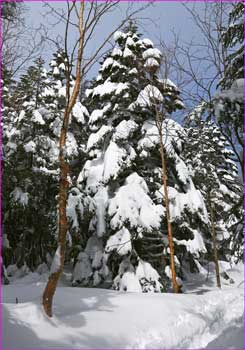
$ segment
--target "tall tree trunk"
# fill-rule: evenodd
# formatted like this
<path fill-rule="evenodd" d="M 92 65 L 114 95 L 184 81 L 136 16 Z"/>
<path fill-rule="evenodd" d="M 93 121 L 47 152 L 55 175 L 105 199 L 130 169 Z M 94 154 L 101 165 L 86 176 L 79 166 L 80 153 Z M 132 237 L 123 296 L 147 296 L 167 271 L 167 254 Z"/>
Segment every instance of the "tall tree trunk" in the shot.
<path fill-rule="evenodd" d="M 65 128 L 62 127 L 61 135 L 60 140 L 60 174 L 59 197 L 59 222 L 58 241 L 58 245 L 57 252 L 59 252 L 58 257 L 60 260 L 59 265 L 55 267 L 53 273 L 52 271 L 45 289 L 43 295 L 43 306 L 46 313 L 49 317 L 52 317 L 52 307 L 53 297 L 55 293 L 57 285 L 63 270 L 65 258 L 66 243 L 67 225 L 66 205 L 67 201 L 67 191 L 69 184 L 67 180 L 68 170 L 69 168 L 65 161 L 64 152 L 63 153 L 64 145 L 62 149 L 61 145 L 65 143 Z"/>
<path fill-rule="evenodd" d="M 165 154 L 164 147 L 162 139 L 162 122 L 158 123 L 156 124 L 158 124 L 158 128 L 160 140 L 160 151 L 161 155 L 162 171 L 162 178 L 164 190 L 166 212 L 168 231 L 168 238 L 170 253 L 170 266 L 172 277 L 173 288 L 175 293 L 179 293 L 180 291 L 180 287 L 177 282 L 174 258 L 174 247 L 172 231 L 171 219 L 170 215 L 169 202 L 167 184 L 166 166 L 165 159 Z"/>
<path fill-rule="evenodd" d="M 84 5 L 84 1 L 81 1 L 80 5 L 79 20 L 79 40 L 78 55 L 76 67 L 76 78 L 74 88 L 70 99 L 70 81 L 67 77 L 66 88 L 66 105 L 60 137 L 59 148 L 60 178 L 58 207 L 59 205 L 59 220 L 58 243 L 58 249 L 56 253 L 58 256 L 60 261 L 58 266 L 52 271 L 43 294 L 43 305 L 45 313 L 50 317 L 52 317 L 52 307 L 53 299 L 59 279 L 63 270 L 64 265 L 66 245 L 67 223 L 66 206 L 67 208 L 67 191 L 69 186 L 68 177 L 69 167 L 67 163 L 65 157 L 66 140 L 70 116 L 70 115 L 75 104 L 80 90 L 81 74 L 81 63 L 83 55 L 84 35 L 83 23 Z M 68 58 L 68 53 L 66 51 L 67 56 Z M 68 78 L 69 70 L 67 76 Z"/>
<path fill-rule="evenodd" d="M 214 213 L 212 203 L 210 197 L 209 200 L 210 215 L 211 223 L 211 229 L 213 244 L 213 248 L 214 260 L 216 276 L 217 287 L 220 288 L 221 288 L 221 284 L 219 267 L 218 258 L 218 252 L 217 247 L 216 234 L 214 218 Z"/>

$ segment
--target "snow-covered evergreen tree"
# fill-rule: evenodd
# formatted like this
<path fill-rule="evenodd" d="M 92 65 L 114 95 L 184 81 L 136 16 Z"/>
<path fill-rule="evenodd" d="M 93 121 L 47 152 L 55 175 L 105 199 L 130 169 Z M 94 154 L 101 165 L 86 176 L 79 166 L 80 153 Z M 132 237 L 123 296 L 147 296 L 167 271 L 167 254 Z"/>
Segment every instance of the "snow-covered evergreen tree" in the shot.
<path fill-rule="evenodd" d="M 1 159 L 2 171 L 2 196 L 1 200 L 2 206 L 2 269 L 2 283 L 8 283 L 8 280 L 6 270 L 6 266 L 11 263 L 11 260 L 13 252 L 10 243 L 8 239 L 7 231 L 5 225 L 7 218 L 7 214 L 9 203 L 9 192 L 11 189 L 10 185 L 11 183 L 11 177 L 6 174 L 13 174 L 13 168 L 9 160 L 6 155 L 6 146 L 8 142 L 10 136 L 13 131 L 13 121 L 16 115 L 15 109 L 15 105 L 13 97 L 13 91 L 15 87 L 15 82 L 11 77 L 11 73 L 5 68 L 7 67 L 2 67 L 2 79 L 1 83 L 2 89 L 1 93 L 2 101 L 1 119 L 2 143 Z"/>
<path fill-rule="evenodd" d="M 243 119 L 244 115 L 244 2 L 238 2 L 233 6 L 229 16 L 229 26 L 224 30 L 223 41 L 224 45 L 230 53 L 227 58 L 226 65 L 223 77 L 219 84 L 221 91 L 217 92 L 214 101 L 214 105 L 216 121 L 233 150 L 236 156 L 237 161 L 240 167 L 244 178 L 244 161 L 243 157 L 244 137 L 243 138 L 244 123 Z"/>
<path fill-rule="evenodd" d="M 223 42 L 225 47 L 229 49 L 233 49 L 231 53 L 228 55 L 227 62 L 227 66 L 225 72 L 224 77 L 221 82 L 222 87 L 225 89 L 230 88 L 235 80 L 244 78 L 244 2 L 240 1 L 235 3 L 231 10 L 229 14 L 229 23 L 228 28 L 225 28 L 223 36 Z"/>
<path fill-rule="evenodd" d="M 166 275 L 170 276 L 168 263 L 167 228 L 163 202 L 161 172 L 161 162 L 159 148 L 159 136 L 155 123 L 155 110 L 153 100 L 164 103 L 169 116 L 175 109 L 183 107 L 177 87 L 168 79 L 159 79 L 156 74 L 161 62 L 161 53 L 149 39 L 141 39 L 134 27 L 130 26 L 126 32 L 115 32 L 116 47 L 104 58 L 96 81 L 87 92 L 87 105 L 97 105 L 91 112 L 89 123 L 92 131 L 87 144 L 87 150 L 90 158 L 86 163 L 78 179 L 80 187 L 91 199 L 90 210 L 93 215 L 89 225 L 91 236 L 84 251 L 79 254 L 73 277 L 74 283 L 79 283 L 96 285 L 113 280 L 113 287 L 121 290 L 160 291 L 162 283 L 166 282 Z M 179 264 L 190 257 L 197 257 L 205 248 L 200 232 L 201 228 L 207 221 L 207 215 L 201 194 L 195 189 L 186 165 L 181 157 L 182 143 L 180 136 L 185 131 L 179 124 L 167 118 L 163 125 L 164 143 L 168 158 L 168 171 L 172 218 L 176 246 L 176 260 Z"/>
<path fill-rule="evenodd" d="M 233 253 L 231 251 L 235 236 L 234 227 L 238 220 L 239 216 L 232 212 L 232 208 L 238 205 L 240 197 L 241 187 L 238 181 L 238 172 L 236 164 L 234 161 L 234 155 L 231 149 L 229 149 L 226 141 L 219 128 L 210 122 L 199 121 L 196 125 L 187 129 L 187 139 L 185 151 L 188 164 L 192 170 L 193 180 L 195 185 L 202 193 L 208 212 L 210 220 L 209 231 L 205 241 L 209 255 L 209 259 L 213 259 L 213 244 L 211 234 L 211 215 L 213 210 L 214 222 L 219 254 L 221 259 L 230 260 Z"/>
<path fill-rule="evenodd" d="M 6 144 L 4 148 L 6 161 L 11 164 L 13 176 L 9 180 L 7 176 L 3 178 L 9 191 L 5 216 L 5 227 L 10 243 L 14 250 L 12 263 L 16 263 L 19 267 L 25 265 L 34 270 L 41 262 L 49 262 L 47 255 L 52 253 L 56 245 L 57 218 L 56 211 L 56 196 L 58 192 L 58 180 L 59 170 L 58 166 L 59 142 L 59 135 L 65 104 L 65 83 L 66 79 L 65 66 L 65 59 L 62 52 L 57 52 L 50 64 L 50 70 L 46 71 L 43 66 L 43 62 L 40 58 L 27 72 L 21 79 L 15 91 L 15 95 L 18 103 L 11 128 L 11 130 L 6 130 Z M 88 114 L 87 110 L 78 101 L 73 110 L 73 115 L 67 141 L 67 158 L 71 161 L 79 156 L 79 147 L 71 128 L 78 132 L 77 129 L 82 127 Z M 71 217 L 71 226 L 76 218 Z"/>
<path fill-rule="evenodd" d="M 244 158 L 243 154 L 244 150 L 244 2 L 238 2 L 233 6 L 229 16 L 229 26 L 224 30 L 223 41 L 225 46 L 230 52 L 227 58 L 227 64 L 223 78 L 219 84 L 222 91 L 217 93 L 214 100 L 214 108 L 216 121 L 234 153 L 234 157 L 239 167 L 244 180 Z M 231 246 L 232 252 L 235 261 L 243 260 L 243 244 L 244 240 L 243 225 L 243 194 L 240 190 L 240 197 L 239 201 L 235 203 L 230 212 L 236 216 L 238 220 L 233 223 L 232 228 Z"/>

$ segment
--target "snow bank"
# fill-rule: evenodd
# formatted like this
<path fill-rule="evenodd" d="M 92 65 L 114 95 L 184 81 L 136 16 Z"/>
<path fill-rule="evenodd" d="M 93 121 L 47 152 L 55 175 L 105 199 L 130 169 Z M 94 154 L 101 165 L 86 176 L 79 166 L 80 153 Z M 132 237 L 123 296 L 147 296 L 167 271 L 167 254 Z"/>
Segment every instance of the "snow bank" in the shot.
<path fill-rule="evenodd" d="M 43 282 L 28 284 L 3 286 L 3 348 L 52 348 L 110 348 L 151 349 L 156 348 L 169 349 L 176 348 L 187 349 L 194 348 L 198 349 L 207 347 L 218 341 L 219 346 L 226 347 L 227 337 L 222 344 L 222 336 L 229 332 L 231 339 L 233 335 L 233 331 L 242 330 L 243 302 L 243 286 L 239 285 L 237 280 L 235 287 L 225 287 L 221 290 L 216 289 L 202 295 L 186 294 L 176 295 L 172 294 L 126 293 L 101 289 L 61 287 L 57 289 L 54 302 L 54 316 L 51 320 L 45 316 L 40 305 L 41 296 L 44 286 Z M 243 338 L 240 331 L 237 341 L 233 338 L 232 346 L 243 349 Z M 20 304 L 14 304 L 17 296 Z"/>

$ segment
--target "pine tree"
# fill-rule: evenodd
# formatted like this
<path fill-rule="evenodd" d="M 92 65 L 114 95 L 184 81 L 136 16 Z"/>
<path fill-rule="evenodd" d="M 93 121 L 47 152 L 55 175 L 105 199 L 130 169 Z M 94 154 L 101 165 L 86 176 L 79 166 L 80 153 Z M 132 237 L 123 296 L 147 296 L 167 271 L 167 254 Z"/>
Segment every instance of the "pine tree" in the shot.
<path fill-rule="evenodd" d="M 4 134 L 7 139 L 4 146 L 6 160 L 10 167 L 6 170 L 4 178 L 4 185 L 8 191 L 7 206 L 4 211 L 6 219 L 4 223 L 10 244 L 13 249 L 12 263 L 16 263 L 18 267 L 26 265 L 33 270 L 40 264 L 44 262 L 49 263 L 56 247 L 57 217 L 58 172 L 59 136 L 65 102 L 65 65 L 63 52 L 59 51 L 55 54 L 48 71 L 43 67 L 44 63 L 41 59 L 37 60 L 34 65 L 29 68 L 26 74 L 22 76 L 14 92 L 14 96 L 17 102 L 13 119 L 10 129 L 5 125 L 6 130 Z M 88 116 L 88 111 L 78 102 L 74 107 L 72 120 L 68 134 L 67 158 L 72 162 L 75 158 L 79 158 L 79 149 L 78 142 L 72 131 L 73 127 L 78 138 L 78 133 Z M 77 205 L 74 200 L 70 205 L 69 210 L 73 214 L 73 204 Z M 71 228 L 74 224 L 75 217 L 70 217 Z M 10 179 L 8 173 L 14 174 Z M 73 176 L 71 172 L 71 182 Z"/>
<path fill-rule="evenodd" d="M 1 80 L 2 88 L 1 94 L 2 100 L 1 122 L 2 138 L 2 151 L 1 155 L 2 175 L 2 213 L 3 211 L 2 223 L 2 283 L 6 284 L 10 283 L 7 277 L 6 267 L 11 263 L 11 258 L 13 254 L 12 248 L 9 241 L 7 232 L 6 227 L 7 215 L 7 211 L 9 203 L 9 192 L 11 189 L 11 177 L 4 175 L 7 174 L 13 174 L 13 168 L 7 156 L 7 149 L 9 148 L 10 152 L 13 152 L 14 145 L 8 142 L 11 134 L 14 133 L 13 125 L 13 121 L 16 115 L 15 109 L 15 105 L 13 102 L 13 91 L 15 86 L 15 82 L 11 77 L 11 73 L 4 67 L 2 67 L 2 82 Z"/>
<path fill-rule="evenodd" d="M 224 76 L 219 85 L 222 91 L 217 93 L 214 100 L 214 105 L 216 121 L 233 150 L 240 165 L 243 176 L 244 178 L 244 168 L 243 149 L 244 145 L 243 134 L 244 98 L 244 2 L 237 2 L 232 9 L 229 16 L 229 27 L 224 32 L 223 39 L 224 45 L 230 53 L 227 58 L 226 67 L 224 72 Z"/>
<path fill-rule="evenodd" d="M 234 154 L 234 159 L 240 167 L 240 171 L 244 180 L 244 158 L 243 154 L 244 142 L 244 127 L 243 123 L 244 109 L 244 2 L 238 2 L 233 6 L 229 16 L 229 27 L 224 29 L 223 41 L 224 45 L 230 53 L 227 58 L 224 76 L 219 85 L 221 91 L 217 92 L 214 101 L 214 106 L 215 120 L 220 129 L 222 134 L 228 142 Z M 240 190 L 240 198 L 229 211 L 234 214 L 237 219 L 233 222 L 232 227 L 231 248 L 236 262 L 243 259 L 243 225 L 242 221 L 243 213 L 243 194 Z"/>
<path fill-rule="evenodd" d="M 224 78 L 221 83 L 224 90 L 230 88 L 235 80 L 244 78 L 244 2 L 237 2 L 232 9 L 229 15 L 229 24 L 228 28 L 224 30 L 223 39 L 224 46 L 228 49 L 233 49 L 233 52 L 228 55 L 227 62 L 227 66 L 225 70 L 225 74 Z"/>
<path fill-rule="evenodd" d="M 167 235 L 165 210 L 163 204 L 161 159 L 159 149 L 159 136 L 155 123 L 155 109 L 152 101 L 159 97 L 159 102 L 164 103 L 169 114 L 174 110 L 183 106 L 178 97 L 179 91 L 170 80 L 157 78 L 156 74 L 161 60 L 161 53 L 149 39 L 141 39 L 132 25 L 127 32 L 116 32 L 115 39 L 117 45 L 104 59 L 98 76 L 91 89 L 87 90 L 87 105 L 97 106 L 91 113 L 89 122 L 91 130 L 87 145 L 87 151 L 90 158 L 86 163 L 78 179 L 81 190 L 91 197 L 90 209 L 93 216 L 89 226 L 91 234 L 84 251 L 80 253 L 74 271 L 74 284 L 79 283 L 96 285 L 113 281 L 114 288 L 122 290 L 160 291 L 161 287 L 159 280 L 164 284 L 168 281 L 166 274 L 170 277 L 168 262 Z M 205 221 L 205 209 L 200 193 L 195 189 L 187 168 L 181 157 L 182 142 L 179 134 L 184 132 L 183 128 L 173 121 L 166 119 L 163 126 L 163 137 L 167 155 L 170 198 L 176 248 L 176 261 L 180 267 L 177 257 L 184 259 L 190 255 L 194 256 L 205 250 L 198 227 Z M 193 225 L 194 217 L 198 218 L 198 223 Z M 200 244 L 195 245 L 194 241 L 199 241 Z"/>
<path fill-rule="evenodd" d="M 214 261 L 216 266 L 217 283 L 220 287 L 220 280 L 218 268 L 218 254 L 221 259 L 230 261 L 232 256 L 231 247 L 230 243 L 233 239 L 234 235 L 233 226 L 237 221 L 239 216 L 235 216 L 232 212 L 232 208 L 239 203 L 240 193 L 241 189 L 238 180 L 238 172 L 237 167 L 233 159 L 234 155 L 228 146 L 226 141 L 219 128 L 210 122 L 199 121 L 195 125 L 187 129 L 187 146 L 185 150 L 189 165 L 193 172 L 193 180 L 195 185 L 201 192 L 205 201 L 209 216 L 209 231 L 206 237 L 206 246 L 208 250 L 208 259 Z"/>
<path fill-rule="evenodd" d="M 52 244 L 49 234 L 51 229 L 49 222 L 49 217 L 46 206 L 50 206 L 50 213 L 53 206 L 50 200 L 54 191 L 48 186 L 50 179 L 35 170 L 45 165 L 46 161 L 42 158 L 42 153 L 45 153 L 45 157 L 48 157 L 47 150 L 42 144 L 44 119 L 39 110 L 42 104 L 41 89 L 41 83 L 44 84 L 43 60 L 39 59 L 36 64 L 30 67 L 25 75 L 21 77 L 20 82 L 15 90 L 14 95 L 17 102 L 15 116 L 11 127 L 12 131 L 4 134 L 10 137 L 5 148 L 7 161 L 11 166 L 13 175 L 9 181 L 9 169 L 4 177 L 6 184 L 9 188 L 8 208 L 6 208 L 5 214 L 7 218 L 5 224 L 9 239 L 14 250 L 14 257 L 12 262 L 17 264 L 20 267 L 26 264 L 32 269 L 42 262 L 46 260 L 46 253 L 49 249 L 46 246 L 47 242 Z M 47 194 L 42 192 L 42 189 L 49 190 L 51 196 L 47 198 Z M 49 237 L 44 237 L 46 232 Z M 39 225 L 41 221 L 44 226 Z"/>

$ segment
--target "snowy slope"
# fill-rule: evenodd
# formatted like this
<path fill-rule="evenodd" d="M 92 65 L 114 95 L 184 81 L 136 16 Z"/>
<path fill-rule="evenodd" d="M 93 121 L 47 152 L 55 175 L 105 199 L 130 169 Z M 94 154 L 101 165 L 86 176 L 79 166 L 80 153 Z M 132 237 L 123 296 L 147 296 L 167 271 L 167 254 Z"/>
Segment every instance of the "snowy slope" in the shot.
<path fill-rule="evenodd" d="M 243 271 L 236 268 L 228 273 L 236 282 L 232 285 L 224 284 L 221 291 L 214 288 L 212 273 L 204 289 L 187 287 L 186 294 L 177 295 L 171 294 L 157 294 L 125 293 L 102 289 L 80 288 L 71 288 L 61 284 L 57 291 L 54 308 L 54 317 L 50 320 L 44 315 L 40 303 L 41 293 L 44 287 L 44 281 L 28 283 L 25 278 L 11 285 L 3 286 L 3 348 L 57 348 L 132 348 L 137 349 L 168 348 L 180 348 L 185 349 L 194 348 L 229 347 L 243 348 L 243 283 Z M 37 275 L 33 275 L 31 279 L 36 280 Z M 17 296 L 19 303 L 15 304 Z"/>

